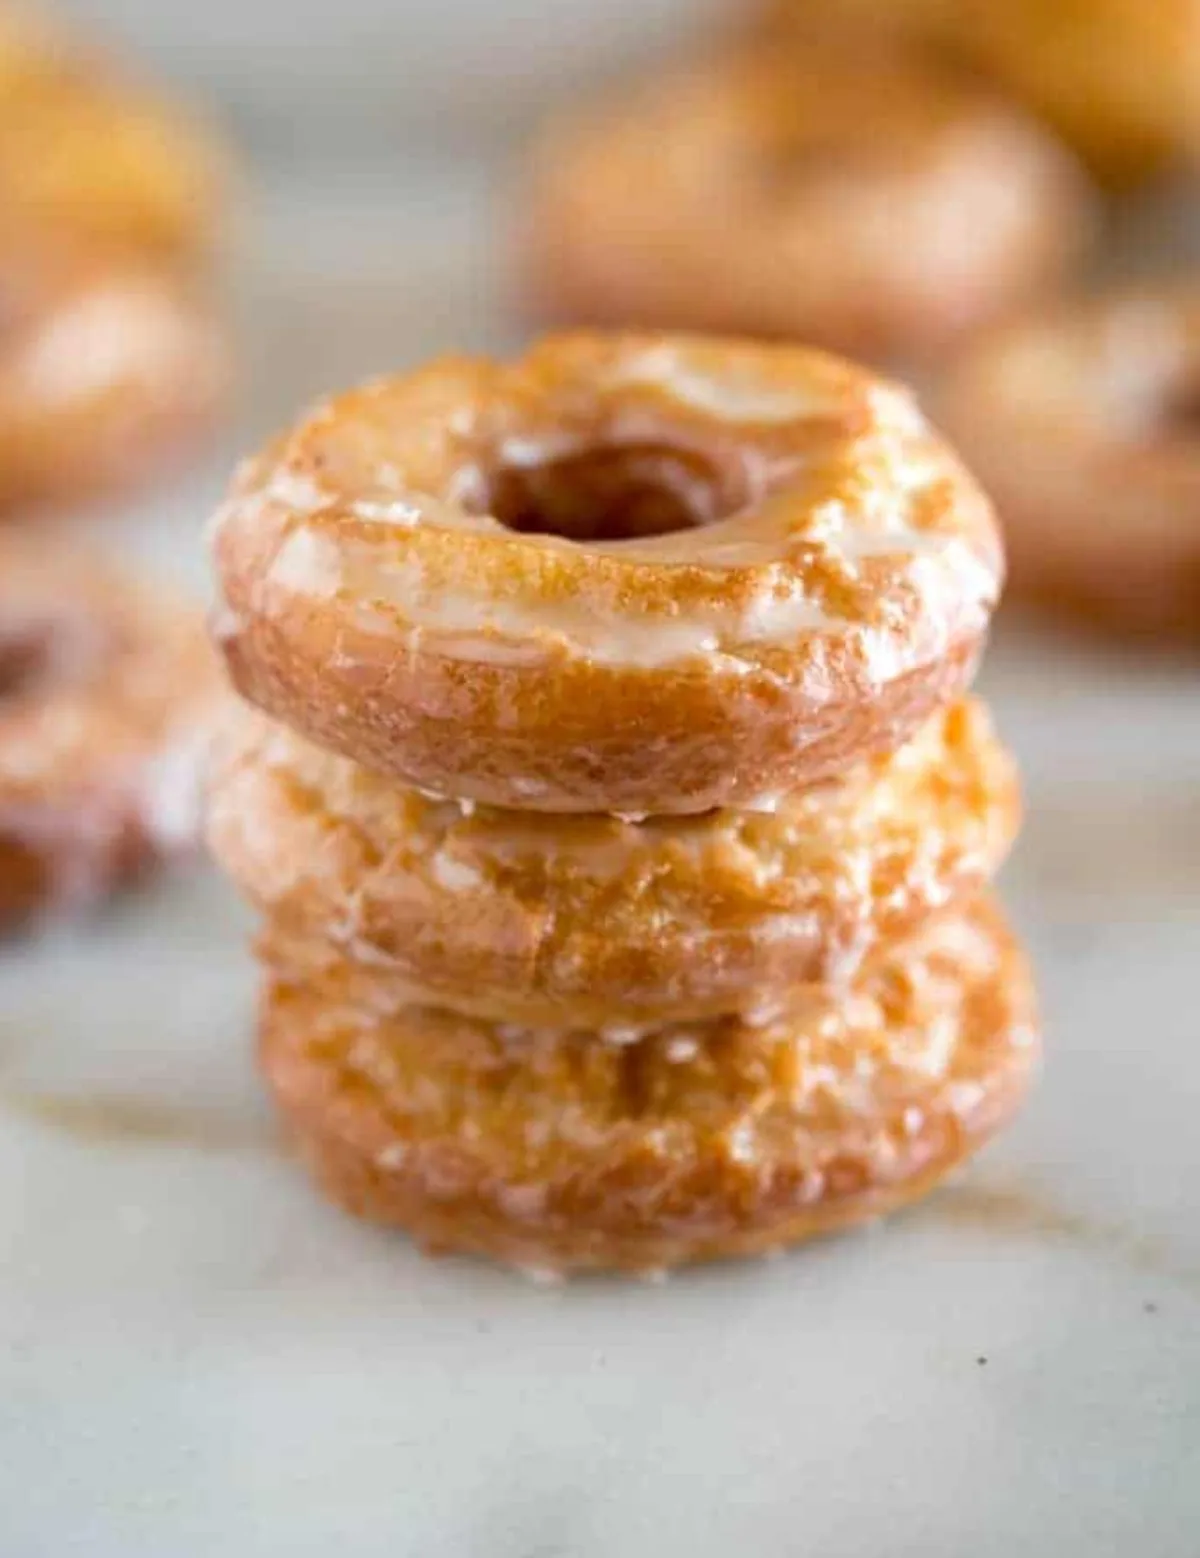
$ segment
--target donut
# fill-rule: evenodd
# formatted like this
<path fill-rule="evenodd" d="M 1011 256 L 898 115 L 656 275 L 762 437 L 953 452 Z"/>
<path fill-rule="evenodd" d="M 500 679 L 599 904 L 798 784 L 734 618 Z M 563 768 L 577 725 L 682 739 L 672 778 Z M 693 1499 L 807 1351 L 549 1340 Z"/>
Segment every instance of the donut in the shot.
<path fill-rule="evenodd" d="M 0 282 L 8 307 L 6 338 L 0 357 L 0 511 L 93 498 L 125 488 L 187 449 L 211 422 L 228 378 L 224 336 L 207 301 L 189 283 L 158 266 L 69 257 L 21 247 L 8 252 L 0 266 Z"/>
<path fill-rule="evenodd" d="M 149 259 L 190 262 L 212 246 L 222 182 L 218 158 L 202 134 L 140 84 L 121 78 L 109 60 L 46 21 L 15 6 L 0 10 L 0 231 L 6 235 L 51 232 L 72 250 L 118 252 Z"/>
<path fill-rule="evenodd" d="M 1101 177 L 1113 185 L 1131 184 L 1182 158 L 1193 159 L 1200 151 L 1200 2 L 1194 0 L 1088 0 L 967 0 L 967 4 L 948 8 L 951 46 L 1040 114 L 1078 150 Z"/>
<path fill-rule="evenodd" d="M 844 979 L 882 942 L 910 930 L 933 910 L 979 890 L 997 869 L 1015 833 L 1019 807 L 1014 769 L 980 704 L 964 703 L 937 715 L 899 753 L 867 763 L 846 778 L 788 796 L 774 815 L 729 811 L 632 823 L 609 816 L 549 816 L 436 800 L 402 789 L 248 711 L 231 720 L 218 746 L 209 786 L 208 833 L 216 857 L 269 921 L 259 949 L 268 967 L 316 972 L 336 962 L 349 963 L 359 1002 L 393 1010 L 398 1005 L 441 1004 L 502 1022 L 626 1032 L 674 1021 L 782 1005 L 798 985 Z"/>
<path fill-rule="evenodd" d="M 522 810 L 670 815 L 727 806 L 772 810 L 781 795 L 902 743 L 969 682 L 1003 574 L 1002 550 L 988 501 L 901 390 L 845 363 L 805 349 L 671 336 L 551 336 L 514 365 L 456 358 L 331 399 L 243 468 L 213 527 L 213 545 L 223 604 L 213 626 L 235 686 L 249 700 L 318 743 L 419 789 Z"/>
<path fill-rule="evenodd" d="M 803 48 L 774 47 L 702 62 L 645 84 L 621 101 L 549 130 L 535 155 L 526 225 L 530 298 L 538 310 L 574 323 L 715 331 L 769 338 L 792 337 L 877 362 L 908 363 L 933 358 L 980 324 L 1010 310 L 1055 280 L 1079 252 L 1091 225 L 1091 195 L 1070 156 L 1019 110 L 934 64 L 814 41 Z"/>
<path fill-rule="evenodd" d="M 1200 382 L 1200 286 L 1179 283 L 1110 293 L 1032 319 L 988 337 L 955 366 L 938 392 L 938 411 L 997 502 L 1007 531 L 1016 594 L 1098 625 L 1147 639 L 1176 636 L 1200 641 L 1200 450 L 1196 390 Z"/>
<path fill-rule="evenodd" d="M 757 1028 L 737 1019 L 671 1027 L 623 1046 L 567 1031 L 508 1029 L 433 1008 L 410 1008 L 385 1018 L 340 999 L 336 975 L 319 987 L 277 976 L 265 990 L 259 1041 L 265 1075 L 303 1155 L 328 1193 L 356 1215 L 404 1229 L 432 1251 L 465 1251 L 534 1270 L 564 1273 L 587 1268 L 660 1269 L 695 1260 L 764 1252 L 886 1213 L 925 1193 L 1011 1116 L 1026 1091 L 1036 1053 L 1034 1005 L 1025 963 L 994 907 L 978 903 L 935 920 L 889 953 L 848 990 L 816 991 L 807 1009 Z"/>
<path fill-rule="evenodd" d="M 806 39 L 815 25 L 849 26 L 874 42 L 882 31 L 975 68 L 1052 124 L 1106 182 L 1116 185 L 1132 183 L 1182 158 L 1194 159 L 1200 148 L 1200 105 L 1195 88 L 1200 75 L 1200 0 L 980 0 L 771 0 L 768 11 L 773 33 L 780 22 Z"/>
<path fill-rule="evenodd" d="M 87 907 L 138 878 L 155 862 L 195 846 L 199 827 L 199 790 L 207 727 L 219 690 L 216 665 L 198 620 L 183 604 L 82 559 L 63 543 L 31 542 L 6 534 L 0 541 L 0 931 L 7 933 Z"/>

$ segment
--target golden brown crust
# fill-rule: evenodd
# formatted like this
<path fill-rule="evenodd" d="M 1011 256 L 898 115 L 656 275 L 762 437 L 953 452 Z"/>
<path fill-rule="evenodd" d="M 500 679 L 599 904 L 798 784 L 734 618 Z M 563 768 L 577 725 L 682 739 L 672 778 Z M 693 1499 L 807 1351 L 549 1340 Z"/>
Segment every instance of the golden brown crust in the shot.
<path fill-rule="evenodd" d="M 815 26 L 837 25 L 876 40 L 881 30 L 976 68 L 1048 120 L 1106 181 L 1120 186 L 1144 178 L 1168 164 L 1200 154 L 1200 97 L 1194 88 L 1200 73 L 1200 4 L 1193 0 L 970 0 L 770 0 L 767 9 L 772 25 L 806 38 Z"/>
<path fill-rule="evenodd" d="M 226 870 L 269 919 L 259 954 L 291 978 L 349 960 L 356 1002 L 385 1011 L 407 1004 L 441 1004 L 503 1022 L 600 1028 L 611 1034 L 668 1021 L 785 1006 L 796 985 L 847 978 L 879 944 L 911 929 L 931 911 L 979 890 L 996 871 L 1015 833 L 1019 808 L 1015 772 L 980 704 L 964 704 L 938 715 L 904 749 L 829 784 L 785 798 L 774 815 L 731 812 L 632 823 L 608 816 L 552 817 L 441 802 L 401 789 L 243 709 L 234 715 L 220 744 L 209 794 L 208 839 Z"/>
<path fill-rule="evenodd" d="M 210 423 L 226 385 L 227 365 L 225 342 L 212 310 L 192 285 L 162 270 L 124 261 L 63 259 L 47 251 L 27 248 L 7 255 L 5 276 L 11 313 L 0 368 L 0 510 L 94 498 L 130 485 L 186 448 Z"/>
<path fill-rule="evenodd" d="M 218 686 L 216 668 L 196 615 L 185 606 L 113 575 L 62 548 L 6 536 L 0 544 L 0 929 L 7 932 L 38 919 L 82 908 L 122 886 L 163 856 L 193 847 L 197 841 L 200 764 Z"/>
<path fill-rule="evenodd" d="M 1200 639 L 1200 449 L 1195 418 L 1195 390 L 1200 377 L 1200 289 L 1187 285 L 1121 292 L 1027 322 L 983 340 L 948 377 L 938 394 L 938 411 L 996 501 L 1006 528 L 1014 593 L 1042 605 L 1136 637 Z"/>
<path fill-rule="evenodd" d="M 670 1030 L 626 1046 L 605 1044 L 592 1035 L 511 1031 L 430 1010 L 414 1009 L 386 1021 L 340 1001 L 336 976 L 317 989 L 277 979 L 267 990 L 261 1016 L 262 1057 L 269 1083 L 315 1173 L 331 1195 L 359 1215 L 404 1228 L 433 1250 L 462 1250 L 541 1270 L 661 1268 L 696 1259 L 760 1252 L 880 1214 L 921 1194 L 980 1145 L 1020 1104 L 1036 1054 L 1033 999 L 1025 963 L 994 908 L 981 904 L 933 922 L 845 992 L 817 994 L 805 1015 L 755 1029 L 733 1020 Z"/>
<path fill-rule="evenodd" d="M 1018 110 L 930 62 L 812 37 L 804 45 L 730 54 L 649 82 L 615 103 L 547 130 L 536 158 L 527 224 L 531 299 L 541 314 L 592 325 L 713 330 L 771 338 L 792 337 L 886 364 L 929 359 L 975 327 L 1011 310 L 1060 276 L 1080 251 L 1091 226 L 1090 196 L 1068 155 Z"/>
<path fill-rule="evenodd" d="M 453 360 L 337 398 L 244 469 L 216 527 L 213 544 L 226 606 L 215 624 L 233 679 L 244 696 L 316 741 L 419 788 L 527 810 L 672 814 L 728 805 L 752 808 L 900 744 L 969 681 L 1002 576 L 1002 555 L 987 501 L 902 391 L 819 352 L 681 337 L 567 335 L 546 340 L 513 366 Z M 617 539 L 588 540 L 588 526 L 615 521 L 627 527 Z M 581 539 L 530 531 L 547 519 Z"/>

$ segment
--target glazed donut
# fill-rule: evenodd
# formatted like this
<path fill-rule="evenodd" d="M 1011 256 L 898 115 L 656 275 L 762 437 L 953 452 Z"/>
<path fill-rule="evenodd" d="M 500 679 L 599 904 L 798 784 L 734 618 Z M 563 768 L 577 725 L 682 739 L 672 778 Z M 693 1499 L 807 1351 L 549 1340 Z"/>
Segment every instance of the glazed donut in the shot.
<path fill-rule="evenodd" d="M 119 79 L 108 61 L 82 47 L 41 18 L 14 6 L 0 8 L 0 228 L 10 245 L 12 233 L 51 233 L 70 248 L 88 254 L 98 249 L 175 261 L 192 259 L 212 245 L 221 181 L 216 157 L 204 138 L 178 115 L 138 85 Z"/>
<path fill-rule="evenodd" d="M 155 861 L 196 845 L 199 820 L 198 796 L 206 730 L 219 689 L 216 665 L 197 618 L 187 608 L 68 553 L 64 545 L 32 544 L 6 535 L 0 543 L 0 929 L 7 933 L 39 920 L 84 908 L 133 880 Z"/>
<path fill-rule="evenodd" d="M 1200 149 L 1200 0 L 1000 0 L 770 0 L 770 19 L 793 24 L 805 38 L 816 24 L 848 25 L 875 40 L 880 29 L 922 44 L 981 71 L 1050 122 L 1107 182 L 1129 183 L 1183 157 L 1194 159 Z"/>
<path fill-rule="evenodd" d="M 725 806 L 771 809 L 782 794 L 901 744 L 969 681 L 1002 578 L 1002 553 L 989 504 L 902 391 L 835 359 L 805 350 L 675 337 L 550 337 L 514 366 L 454 359 L 332 399 L 243 470 L 213 529 L 224 607 L 214 625 L 234 682 L 245 697 L 317 742 L 404 782 L 442 794 L 527 810 L 671 815 Z"/>
<path fill-rule="evenodd" d="M 939 413 L 994 496 L 1006 525 L 1016 591 L 1038 601 L 1141 636 L 1181 635 L 1200 640 L 1200 447 L 1196 420 L 1200 362 L 1200 287 L 1189 285 L 1115 293 L 1001 332 L 977 346 L 948 377 L 939 394 Z"/>
<path fill-rule="evenodd" d="M 9 312 L 4 350 L 0 355 L 0 509 L 94 497 L 126 486 L 179 453 L 211 422 L 228 376 L 224 340 L 211 309 L 189 286 L 159 267 L 68 259 L 23 248 L 8 252 L 0 276 Z"/>
<path fill-rule="evenodd" d="M 933 922 L 847 990 L 816 991 L 806 1011 L 758 1028 L 733 1019 L 668 1030 L 627 1045 L 605 1044 L 592 1035 L 501 1029 L 441 1010 L 413 1008 L 384 1019 L 339 1000 L 336 978 L 319 988 L 279 978 L 267 988 L 261 1014 L 261 1055 L 268 1081 L 305 1157 L 328 1192 L 355 1214 L 404 1228 L 433 1251 L 461 1250 L 544 1271 L 665 1268 L 691 1260 L 762 1252 L 882 1214 L 918 1197 L 973 1152 L 1012 1114 L 1025 1092 L 1036 1053 L 1033 999 L 1025 963 L 993 907 L 979 904 Z"/>
<path fill-rule="evenodd" d="M 1061 274 L 1080 250 L 1090 225 L 1090 195 L 1070 157 L 1021 112 L 934 65 L 814 42 L 802 49 L 773 48 L 701 64 L 645 86 L 628 99 L 577 122 L 551 128 L 535 164 L 528 226 L 532 296 L 540 309 L 579 323 L 725 331 L 763 337 L 794 337 L 879 362 L 926 360 L 983 322 L 1009 310 Z"/>
<path fill-rule="evenodd" d="M 679 1020 L 783 1005 L 797 984 L 845 979 L 878 944 L 906 932 L 935 909 L 981 888 L 996 871 L 1015 833 L 1019 808 L 1014 770 L 981 705 L 966 703 L 939 714 L 900 752 L 867 764 L 842 780 L 788 796 L 774 815 L 727 811 L 636 824 L 605 816 L 552 817 L 428 799 L 310 745 L 248 710 L 235 718 L 219 745 L 209 789 L 208 840 L 224 868 L 269 919 L 259 950 L 269 967 L 315 974 L 335 961 L 349 962 L 355 1001 L 392 1010 L 403 1004 L 445 1005 L 502 1022 L 622 1031 Z"/>

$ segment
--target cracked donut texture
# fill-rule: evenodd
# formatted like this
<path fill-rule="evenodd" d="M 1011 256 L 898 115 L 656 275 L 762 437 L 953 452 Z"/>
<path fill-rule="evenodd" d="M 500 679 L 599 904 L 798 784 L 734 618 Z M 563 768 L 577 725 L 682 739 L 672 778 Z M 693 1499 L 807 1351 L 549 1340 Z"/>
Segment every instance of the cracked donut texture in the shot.
<path fill-rule="evenodd" d="M 242 469 L 213 530 L 223 604 L 215 628 L 234 684 L 245 697 L 320 744 L 418 788 L 524 810 L 668 814 L 771 807 L 779 795 L 900 745 L 970 680 L 1003 576 L 1003 555 L 990 504 L 905 391 L 837 359 L 800 348 L 674 337 L 575 335 L 548 338 L 513 365 L 450 358 L 405 379 L 387 379 L 329 401 Z M 499 483 L 585 458 L 609 462 L 606 479 L 638 489 L 686 479 L 671 532 L 584 540 L 514 529 L 490 511 Z"/>
<path fill-rule="evenodd" d="M 902 389 L 814 350 L 674 336 L 572 334 L 543 341 L 513 365 L 454 359 L 329 400 L 242 469 L 212 531 L 222 593 L 213 628 L 242 701 L 225 717 L 212 774 L 208 830 L 215 853 L 261 915 L 260 1055 L 267 1082 L 318 1180 L 353 1213 L 409 1230 L 426 1248 L 483 1254 L 542 1275 L 608 1267 L 647 1273 L 692 1260 L 758 1253 L 884 1214 L 927 1192 L 1010 1116 L 1027 1090 L 1038 1048 L 1027 966 L 985 888 L 1010 847 L 1020 813 L 1015 771 L 982 706 L 965 695 L 1004 570 L 990 505 Z"/>

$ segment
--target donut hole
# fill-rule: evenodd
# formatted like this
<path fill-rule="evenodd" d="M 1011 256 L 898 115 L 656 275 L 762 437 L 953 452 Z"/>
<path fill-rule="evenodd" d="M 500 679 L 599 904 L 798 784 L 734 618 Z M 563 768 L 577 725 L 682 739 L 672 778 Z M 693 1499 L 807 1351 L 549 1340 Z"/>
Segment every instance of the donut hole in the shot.
<path fill-rule="evenodd" d="M 502 466 L 491 475 L 487 497 L 488 512 L 503 525 L 517 533 L 554 535 L 578 542 L 621 542 L 693 529 L 719 521 L 735 507 L 715 466 L 693 452 L 656 443 L 591 449 L 534 464 Z"/>
<path fill-rule="evenodd" d="M 1168 396 L 1163 412 L 1161 429 L 1170 439 L 1182 439 L 1192 441 L 1200 439 L 1200 382 L 1190 381 L 1179 386 Z"/>
<path fill-rule="evenodd" d="M 52 633 L 45 626 L 24 626 L 0 633 L 0 700 L 12 700 L 41 685 L 51 673 L 54 660 Z"/>
<path fill-rule="evenodd" d="M 85 616 L 51 614 L 8 623 L 0 628 L 0 701 L 11 701 L 42 693 L 48 685 L 85 683 L 100 673 L 116 641 L 112 630 Z"/>

